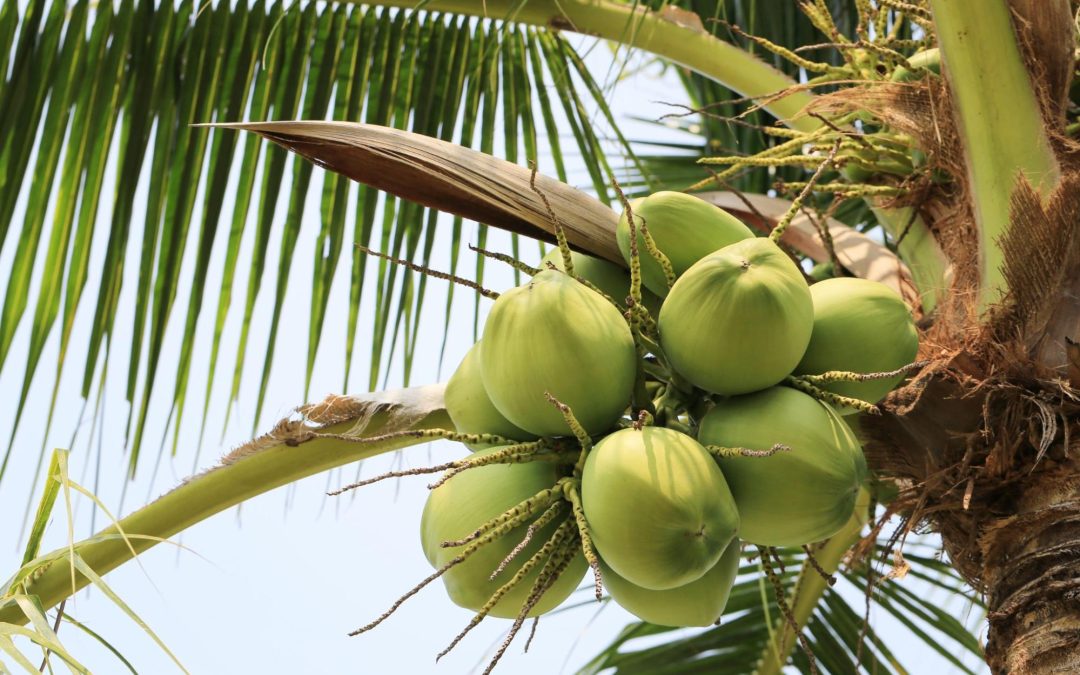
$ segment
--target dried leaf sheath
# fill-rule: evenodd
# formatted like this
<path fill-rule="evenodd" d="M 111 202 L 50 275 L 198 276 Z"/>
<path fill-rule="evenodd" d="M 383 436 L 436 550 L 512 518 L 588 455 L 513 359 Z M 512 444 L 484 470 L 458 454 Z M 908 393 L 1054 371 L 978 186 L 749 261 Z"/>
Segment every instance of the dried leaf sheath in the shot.
<path fill-rule="evenodd" d="M 281 122 L 225 124 L 217 126 L 255 132 L 326 168 L 404 199 L 511 231 L 555 243 L 555 238 L 550 216 L 538 195 L 528 188 L 531 171 L 524 167 L 438 139 L 373 125 L 337 122 L 291 121 Z M 616 216 L 609 208 L 583 192 L 543 175 L 537 175 L 537 184 L 551 203 L 553 209 L 566 222 L 567 238 L 572 246 L 616 262 L 622 261 L 613 236 Z"/>

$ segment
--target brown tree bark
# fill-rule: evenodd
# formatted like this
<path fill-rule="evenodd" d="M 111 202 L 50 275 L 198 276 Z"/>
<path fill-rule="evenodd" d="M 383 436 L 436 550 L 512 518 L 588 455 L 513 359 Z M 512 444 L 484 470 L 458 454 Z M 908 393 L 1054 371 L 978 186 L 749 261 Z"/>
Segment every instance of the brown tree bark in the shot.
<path fill-rule="evenodd" d="M 1080 673 L 1080 465 L 1074 448 L 1071 457 L 1023 486 L 1013 514 L 985 522 L 979 542 L 984 562 L 983 582 L 987 590 L 990 629 L 987 646 L 987 660 L 994 673 Z"/>
<path fill-rule="evenodd" d="M 983 595 L 988 607 L 989 632 L 985 658 L 994 673 L 1021 674 L 1080 673 L 1080 428 L 1077 405 L 1053 406 L 1031 386 L 1011 377 L 988 381 L 970 356 L 962 353 L 937 366 L 939 370 L 894 393 L 884 405 L 885 414 L 861 421 L 868 458 L 879 473 L 896 477 L 904 488 L 895 506 L 910 515 L 914 524 L 928 524 L 940 533 L 951 563 Z"/>
<path fill-rule="evenodd" d="M 957 179 L 958 190 L 935 193 L 921 209 L 957 269 L 952 292 L 926 331 L 921 355 L 931 364 L 910 384 L 892 394 L 882 405 L 883 415 L 860 420 L 868 459 L 879 475 L 893 477 L 902 489 L 892 508 L 906 515 L 913 526 L 928 526 L 940 533 L 951 563 L 985 598 L 989 625 L 986 660 L 995 674 L 1080 673 L 1080 344 L 1080 216 L 1080 148 L 1063 133 L 1064 114 L 1075 70 L 1074 3 L 1069 0 L 1008 0 L 1017 34 L 1063 175 L 1056 191 L 1042 195 L 1021 181 L 1012 198 L 1008 231 L 1000 242 L 1009 294 L 1001 305 L 978 316 L 969 300 L 979 292 L 973 275 L 969 274 L 972 219 L 962 178 Z M 923 134 L 917 110 L 903 111 L 904 99 L 897 99 L 901 119 L 915 122 L 909 132 L 946 161 L 960 152 L 946 141 L 957 137 L 948 114 L 940 115 L 933 134 Z M 947 85 L 929 86 L 923 95 L 952 108 Z M 943 166 L 951 175 L 963 176 L 955 167 Z"/>

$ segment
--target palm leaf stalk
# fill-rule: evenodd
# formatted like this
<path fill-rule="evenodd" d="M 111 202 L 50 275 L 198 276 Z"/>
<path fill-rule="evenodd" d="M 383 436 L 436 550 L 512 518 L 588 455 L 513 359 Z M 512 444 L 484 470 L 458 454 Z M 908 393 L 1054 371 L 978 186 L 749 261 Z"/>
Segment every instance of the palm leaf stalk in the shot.
<path fill-rule="evenodd" d="M 976 13 L 951 0 L 934 0 L 931 5 L 942 57 L 953 93 L 959 131 L 964 150 L 973 210 L 978 227 L 981 277 L 979 305 L 982 310 L 999 301 L 1009 291 L 1004 272 L 1005 257 L 999 242 L 1009 230 L 1011 211 L 1010 203 L 1021 175 L 1043 196 L 1048 196 L 1060 183 L 1061 169 L 1049 137 L 1041 108 L 1013 32 L 1009 3 L 1001 0 L 985 3 Z"/>
<path fill-rule="evenodd" d="M 442 387 L 436 384 L 357 397 L 334 397 L 298 410 L 298 417 L 282 420 L 273 430 L 226 455 L 217 466 L 193 476 L 167 494 L 84 541 L 28 560 L 0 591 L 0 623 L 21 624 L 27 620 L 21 607 L 10 597 L 19 594 L 36 596 L 42 607 L 49 609 L 91 582 L 91 577 L 71 570 L 71 555 L 74 551 L 99 577 L 153 546 L 215 514 L 272 489 L 336 467 L 438 438 L 437 429 L 453 428 L 442 404 Z"/>

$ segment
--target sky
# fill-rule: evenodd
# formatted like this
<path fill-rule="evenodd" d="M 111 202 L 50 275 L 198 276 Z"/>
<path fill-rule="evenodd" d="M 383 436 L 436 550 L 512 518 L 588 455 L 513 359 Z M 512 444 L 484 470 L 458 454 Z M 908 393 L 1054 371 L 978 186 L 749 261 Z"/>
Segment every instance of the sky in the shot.
<path fill-rule="evenodd" d="M 439 442 L 300 481 L 211 518 L 109 575 L 106 582 L 139 614 L 191 673 L 471 673 L 503 639 L 508 621 L 487 620 L 435 668 L 434 657 L 473 615 L 450 602 L 438 583 L 413 598 L 376 631 L 352 639 L 345 634 L 372 619 L 430 571 L 419 544 L 419 522 L 428 480 L 389 481 L 330 499 L 326 489 L 400 466 L 419 466 L 461 453 L 454 445 Z M 91 438 L 93 404 L 81 413 L 81 366 L 68 367 L 61 382 L 56 419 L 48 439 L 42 439 L 58 340 L 54 333 L 45 351 L 8 474 L 0 492 L 0 578 L 17 568 L 24 507 L 42 484 L 30 484 L 40 447 L 71 447 L 72 477 L 96 492 L 110 508 L 124 514 L 174 486 L 194 469 L 210 467 L 219 456 L 249 438 L 275 279 L 277 246 L 272 243 L 237 408 L 222 436 L 231 370 L 218 370 L 203 447 L 195 448 L 199 430 L 196 413 L 186 416 L 176 457 L 165 457 L 155 472 L 152 462 L 143 463 L 133 483 L 123 486 L 125 408 L 122 367 L 106 383 L 104 406 Z M 529 654 L 521 654 L 522 639 L 506 653 L 501 673 L 574 673 L 615 636 L 633 617 L 609 602 L 598 606 L 580 589 L 561 614 L 543 618 Z M 320 213 L 315 196 L 306 209 L 286 302 L 283 322 L 259 430 L 265 430 L 303 401 L 309 282 Z M 152 639 L 97 591 L 77 595 L 66 610 L 118 647 L 141 673 L 167 673 L 180 671 Z M 445 283 L 433 280 L 425 306 L 424 329 L 413 370 L 415 383 L 445 380 L 471 344 L 472 300 L 458 290 L 442 372 L 438 367 Z M 686 102 L 675 75 L 647 67 L 613 89 L 611 104 L 628 137 L 677 140 L 680 135 L 627 119 L 631 115 L 653 119 L 671 110 L 659 101 Z M 338 268 L 311 390 L 313 399 L 340 391 L 348 297 L 348 257 Z M 69 625 L 59 632 L 66 645 L 97 673 L 123 672 L 123 667 L 110 653 Z M 23 364 L 13 357 L 0 372 L 0 430 L 10 430 Z M 114 349 L 125 356 L 130 349 L 136 267 L 128 264 Z M 163 427 L 173 377 L 165 367 L 156 387 L 147 450 L 152 457 Z M 364 391 L 367 380 L 365 328 L 373 325 L 372 293 L 361 308 L 359 344 L 348 393 Z M 176 354 L 193 271 L 190 255 L 181 273 L 182 283 L 164 353 Z M 68 363 L 79 365 L 94 310 L 90 299 L 79 310 Z M 207 363 L 212 310 L 203 308 L 193 363 Z M 903 662 L 915 672 L 950 672 L 940 660 L 914 651 Z M 44 548 L 65 544 L 68 527 L 62 506 L 57 507 Z M 90 532 L 92 511 L 87 500 L 76 500 L 74 530 L 80 538 Z M 491 263 L 485 285 L 499 291 L 514 285 L 511 271 Z M 603 45 L 588 51 L 589 63 L 600 77 L 609 72 L 611 52 Z M 211 294 L 219 287 L 224 245 L 219 236 L 207 284 Z M 449 227 L 439 229 L 434 268 L 448 267 Z M 233 311 L 223 338 L 223 355 L 236 347 L 240 313 Z M 583 186 L 588 180 L 580 161 L 570 155 L 571 181 Z M 93 260 L 102 260 L 107 232 L 103 226 L 95 234 Z M 23 323 L 11 353 L 25 353 L 30 329 Z M 205 390 L 205 368 L 193 368 L 190 392 Z M 494 232 L 488 248 L 510 252 L 509 237 Z M 241 249 L 241 271 L 253 246 L 250 227 Z M 0 254 L 0 268 L 10 264 L 14 246 L 11 240 Z M 244 298 L 246 274 L 240 273 L 233 298 Z M 310 195 L 320 195 L 322 169 L 316 169 Z M 526 262 L 535 263 L 540 253 L 525 244 Z M 401 385 L 400 363 L 393 370 L 389 386 Z M 89 288 L 95 288 L 99 265 L 91 265 Z M 98 511 L 92 523 L 100 528 L 104 517 Z M 278 213 L 284 212 L 287 192 L 283 191 Z M 271 241 L 279 241 L 281 217 Z M 471 269 L 471 258 L 464 257 L 462 269 Z M 104 185 L 113 184 L 113 166 Z M 128 251 L 139 251 L 136 237 Z M 112 205 L 103 199 L 102 214 Z M 481 300 L 483 314 L 491 301 Z"/>

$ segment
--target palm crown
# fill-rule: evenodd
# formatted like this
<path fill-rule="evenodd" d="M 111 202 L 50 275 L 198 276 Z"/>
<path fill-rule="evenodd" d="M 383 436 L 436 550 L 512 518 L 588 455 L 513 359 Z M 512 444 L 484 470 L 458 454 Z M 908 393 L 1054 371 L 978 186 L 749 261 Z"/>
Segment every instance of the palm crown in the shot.
<path fill-rule="evenodd" d="M 976 14 L 951 0 L 790 3 L 781 10 L 751 1 L 622 3 L 607 0 L 384 3 L 380 6 L 297 4 L 91 3 L 31 0 L 22 10 L 10 1 L 0 11 L 7 79 L 0 84 L 0 116 L 10 129 L 42 129 L 0 140 L 0 244 L 13 250 L 0 324 L 0 366 L 26 362 L 7 452 L 23 452 L 15 434 L 50 335 L 60 335 L 51 402 L 55 402 L 79 307 L 94 307 L 80 393 L 88 401 L 125 367 L 130 474 L 141 466 L 158 369 L 176 367 L 168 419 L 177 440 L 184 415 L 206 416 L 211 391 L 189 393 L 193 342 L 200 324 L 213 334 L 207 381 L 228 376 L 223 327 L 231 311 L 242 318 L 227 406 L 236 401 L 249 343 L 259 340 L 252 317 L 273 245 L 278 251 L 272 310 L 253 418 L 259 423 L 279 330 L 297 330 L 281 320 L 303 213 L 318 201 L 323 225 L 316 238 L 305 365 L 309 385 L 336 271 L 350 243 L 351 275 L 343 385 L 348 388 L 361 301 L 374 299 L 368 384 L 374 390 L 397 357 L 409 383 L 429 279 L 381 258 L 375 288 L 365 287 L 366 247 L 428 267 L 438 228 L 451 227 L 450 273 L 484 284 L 485 255 L 465 270 L 466 219 L 479 221 L 474 240 L 483 249 L 489 225 L 511 230 L 515 258 L 528 236 L 619 260 L 611 243 L 617 190 L 694 189 L 766 231 L 782 221 L 786 246 L 796 257 L 891 284 L 919 314 L 928 367 L 861 430 L 882 504 L 867 533 L 859 521 L 815 551 L 779 550 L 776 596 L 763 597 L 759 577 L 768 560 L 743 560 L 723 625 L 644 648 L 632 640 L 669 631 L 647 623 L 633 624 L 588 667 L 633 672 L 777 672 L 789 661 L 804 672 L 904 672 L 888 636 L 866 624 L 857 596 L 879 604 L 943 657 L 966 669 L 955 651 L 983 652 L 963 623 L 881 572 L 907 527 L 925 523 L 944 536 L 950 565 L 912 544 L 896 567 L 927 583 L 992 606 L 990 666 L 1001 673 L 1023 665 L 1039 672 L 1071 662 L 1051 648 L 1020 656 L 1013 646 L 1041 629 L 1020 626 L 1025 612 L 1046 602 L 1029 586 L 1010 587 L 1002 559 L 1021 580 L 1048 574 L 1067 588 L 1068 536 L 1059 530 L 1071 507 L 1069 449 L 1080 377 L 1075 302 L 1075 191 L 1071 191 L 1075 103 L 1068 98 L 1074 74 L 1071 2 L 996 1 Z M 169 537 L 186 527 L 182 513 L 213 513 L 304 475 L 424 441 L 430 429 L 449 426 L 438 391 L 423 388 L 316 404 L 230 456 L 228 461 L 75 548 L 39 557 L 34 535 L 22 569 L 6 587 L 0 619 L 13 625 L 40 617 L 18 598 L 38 599 L 41 615 L 71 592 L 64 556 L 78 561 L 83 586 L 155 541 L 125 541 L 124 533 Z M 696 140 L 678 147 L 627 140 L 607 103 L 604 85 L 564 33 L 590 33 L 676 66 L 694 107 Z M 113 344 L 127 261 L 138 268 L 132 346 Z M 551 181 L 532 191 L 531 161 L 566 183 L 566 156 L 579 151 L 593 197 Z M 100 280 L 84 299 L 95 229 L 109 229 Z M 1043 534 L 1037 566 L 1007 528 L 1021 522 Z M 188 307 L 175 307 L 183 265 L 195 267 Z M 310 195 L 314 163 L 289 158 L 288 149 L 328 169 L 320 195 Z M 1007 442 L 1008 430 L 1041 419 L 1031 439 Z M 197 124 L 248 119 L 248 134 Z M 363 128 L 287 122 L 294 119 L 363 121 Z M 219 276 L 210 269 L 214 245 L 227 247 Z M 247 268 L 246 298 L 234 304 L 231 291 Z M 249 260 L 240 253 L 250 221 L 254 243 Z M 762 196 L 776 184 L 796 205 Z M 24 353 L 14 338 L 24 324 L 31 334 Z M 898 514 L 902 527 L 891 537 L 881 527 Z M 448 330 L 455 287 L 450 287 L 442 330 Z M 290 193 L 280 232 L 278 193 Z M 205 280 L 221 276 L 215 305 Z M 426 136 L 480 151 L 458 153 Z M 30 316 L 28 298 L 35 279 L 38 300 Z M 167 347 L 170 331 L 182 335 L 174 353 Z"/>

